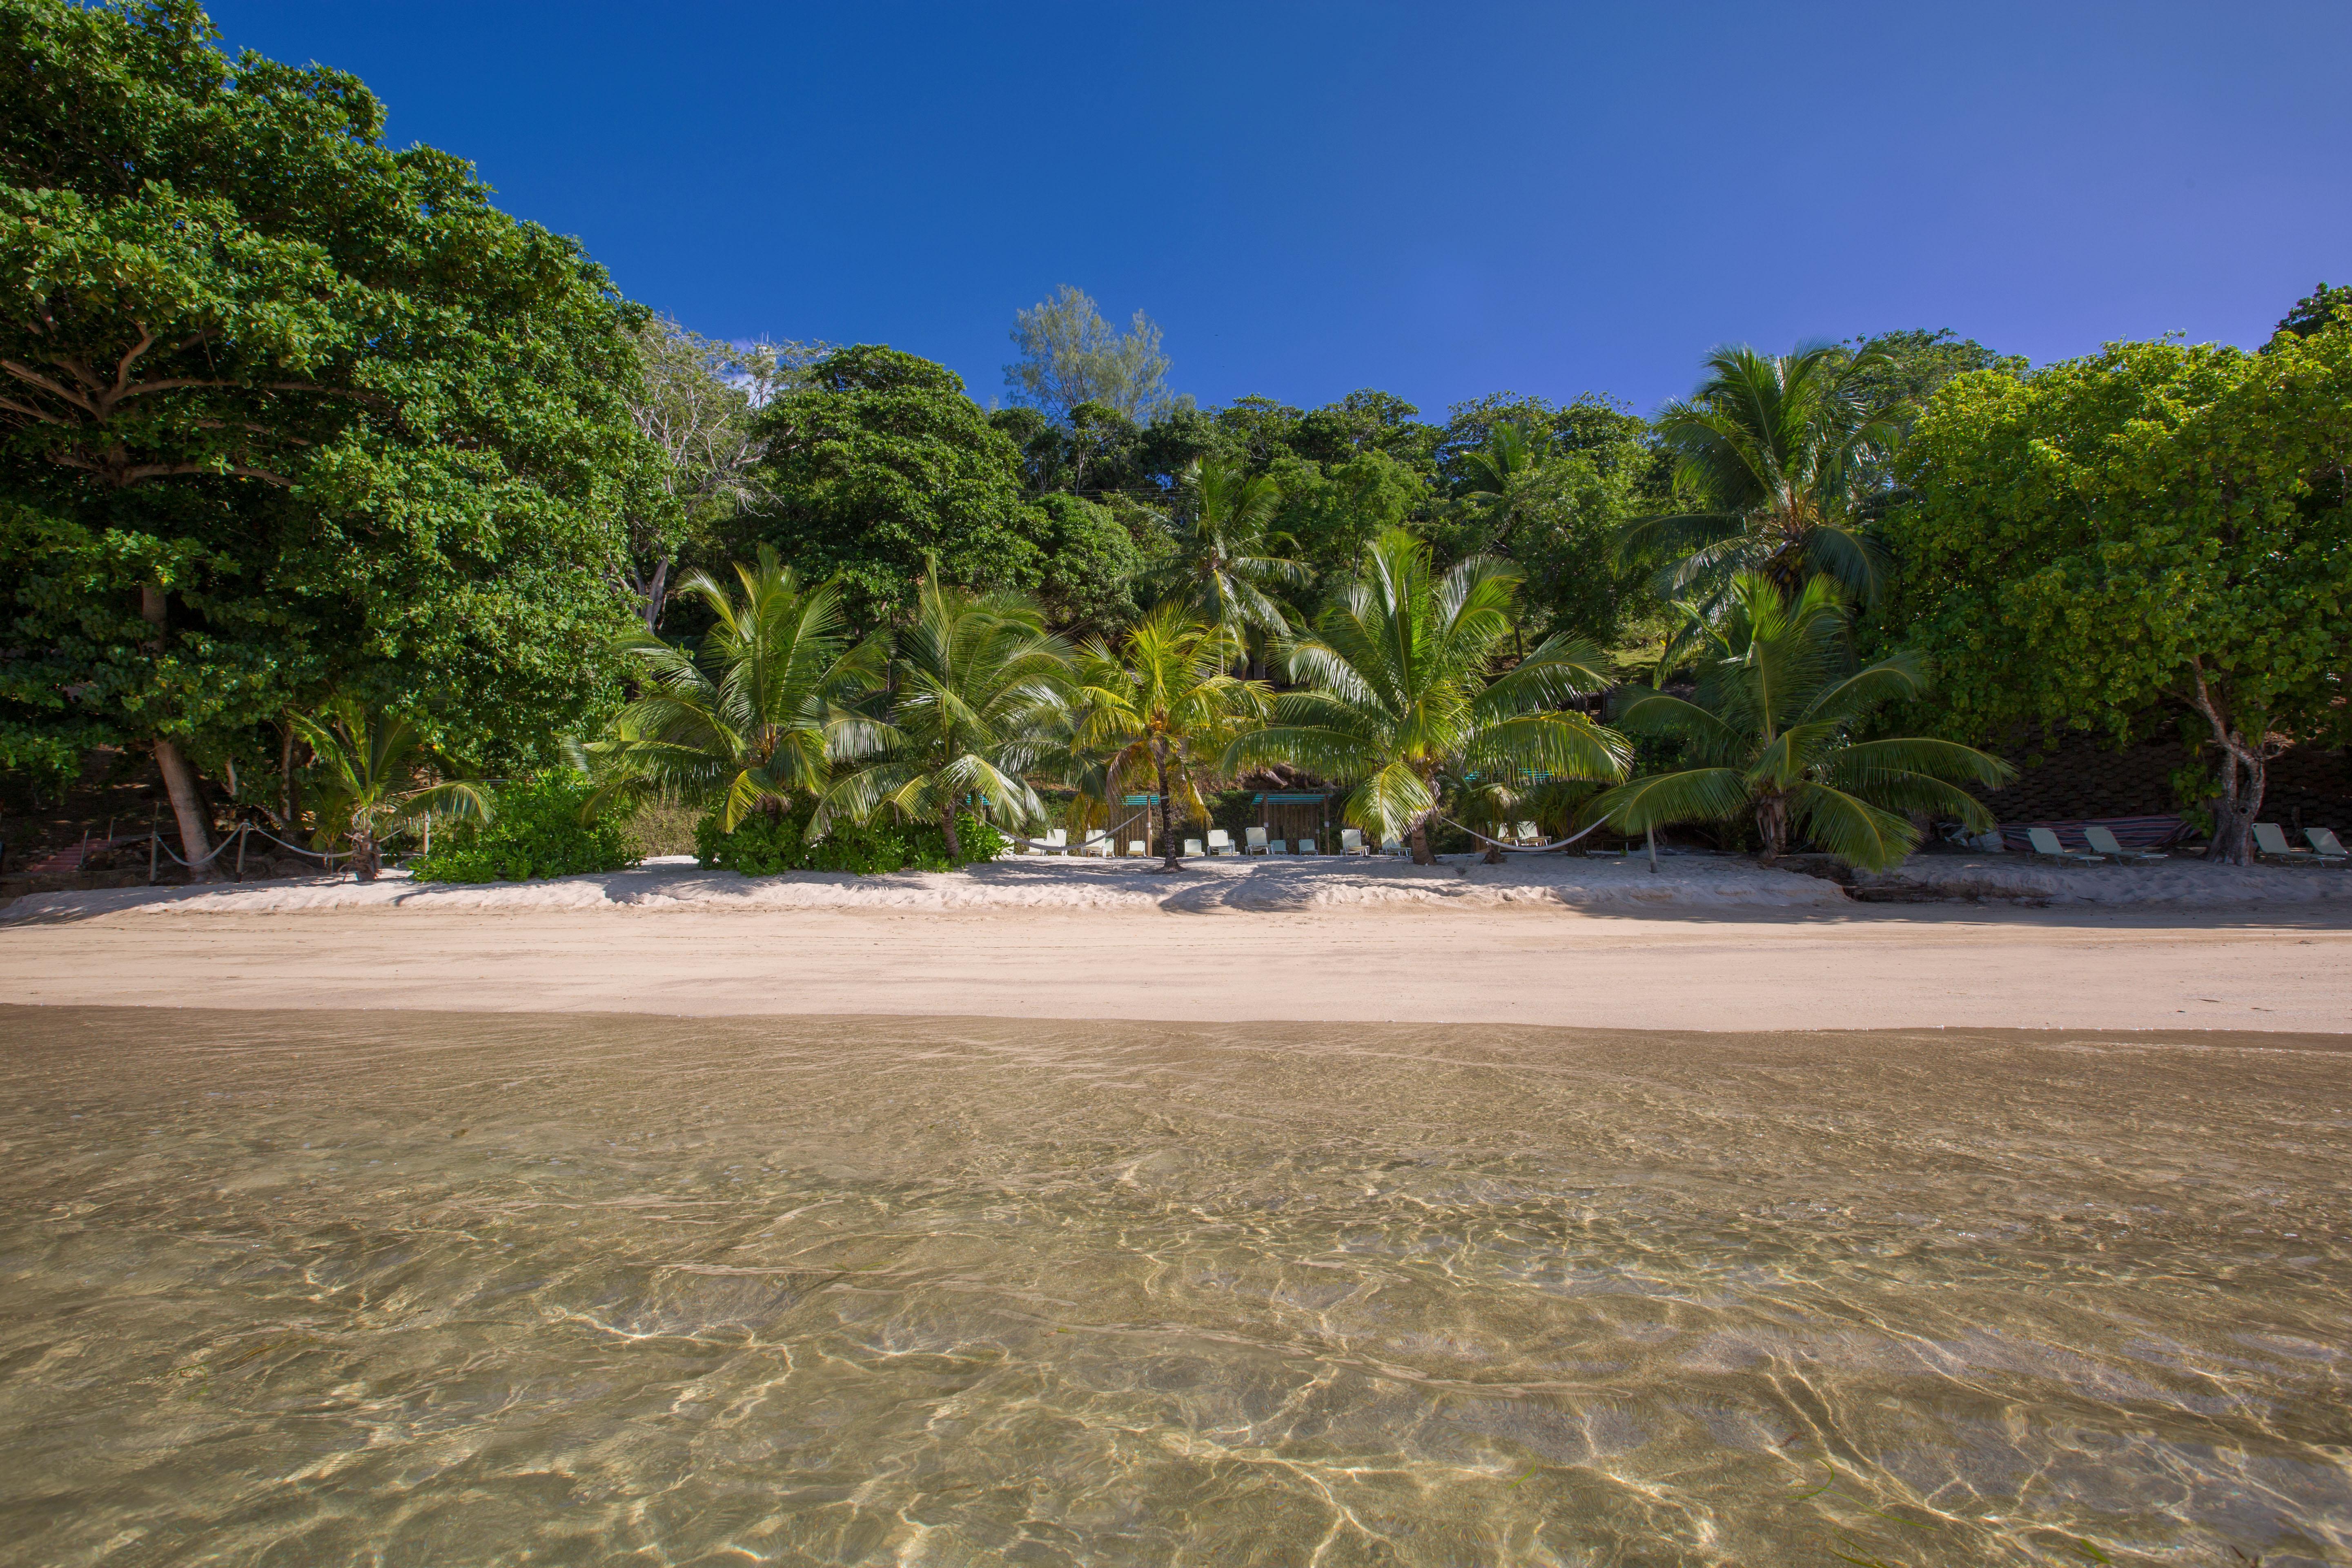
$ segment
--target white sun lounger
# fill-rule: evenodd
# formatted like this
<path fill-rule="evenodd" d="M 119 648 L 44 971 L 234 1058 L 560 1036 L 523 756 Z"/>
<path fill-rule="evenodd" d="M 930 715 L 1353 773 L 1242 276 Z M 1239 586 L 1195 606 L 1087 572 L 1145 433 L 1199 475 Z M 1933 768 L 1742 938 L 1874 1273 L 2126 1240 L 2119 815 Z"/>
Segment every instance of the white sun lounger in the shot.
<path fill-rule="evenodd" d="M 1268 852 L 1267 830 L 1262 826 L 1252 826 L 1245 829 L 1245 852 L 1251 855 L 1263 855 Z"/>
<path fill-rule="evenodd" d="M 1368 853 L 1360 831 L 1354 828 L 1342 828 L 1340 836 L 1340 845 L 1339 853 L 1343 856 L 1362 856 Z"/>
<path fill-rule="evenodd" d="M 1318 854 L 1317 840 L 1312 837 L 1305 837 L 1298 841 L 1297 853 L 1302 856 L 1314 856 Z"/>
<path fill-rule="evenodd" d="M 2066 850 L 2052 829 L 2033 826 L 2027 831 L 2035 855 L 2066 864 L 2088 865 L 2105 863 L 2105 857 Z"/>
<path fill-rule="evenodd" d="M 2096 825 L 2089 825 L 2084 827 L 2084 836 L 2092 850 L 2101 855 L 2127 863 L 2146 863 L 2165 861 L 2169 858 L 2161 852 L 2128 849 L 2121 846 L 2109 828 Z"/>
<path fill-rule="evenodd" d="M 2345 863 L 2347 854 L 2333 830 L 2324 827 L 2309 827 L 2305 830 L 2306 838 L 2315 852 L 2324 863 Z"/>
<path fill-rule="evenodd" d="M 1208 837 L 1208 848 L 1210 856 L 1236 856 L 1241 852 L 1233 843 L 1227 829 L 1211 829 Z"/>
<path fill-rule="evenodd" d="M 1202 842 L 1199 838 L 1187 837 L 1183 841 L 1183 856 L 1196 858 L 1202 857 L 1203 853 Z"/>
<path fill-rule="evenodd" d="M 1381 845 L 1381 853 L 1387 856 L 1402 856 L 1406 851 L 1402 841 L 1397 838 L 1383 837 Z"/>
<path fill-rule="evenodd" d="M 1515 841 L 1523 846 L 1541 843 L 1541 837 L 1537 824 L 1533 822 L 1519 822 L 1515 826 Z"/>
<path fill-rule="evenodd" d="M 1127 856 L 1136 858 L 1149 856 L 1149 845 L 1147 840 L 1128 840 L 1126 849 Z"/>
<path fill-rule="evenodd" d="M 2252 834 L 2259 856 L 2263 858 L 2282 860 L 2291 863 L 2316 861 L 2317 857 L 2310 850 L 2297 850 L 2291 847 L 2279 825 L 2273 823 L 2257 823 L 2252 826 Z"/>

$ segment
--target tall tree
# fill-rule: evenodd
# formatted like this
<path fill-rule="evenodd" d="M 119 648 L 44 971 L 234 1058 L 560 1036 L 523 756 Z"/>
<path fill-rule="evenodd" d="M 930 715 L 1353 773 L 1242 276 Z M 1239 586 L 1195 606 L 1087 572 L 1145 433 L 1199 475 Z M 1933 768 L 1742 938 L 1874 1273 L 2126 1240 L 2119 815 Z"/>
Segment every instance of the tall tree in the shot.
<path fill-rule="evenodd" d="M 1900 437 L 1909 411 L 1898 390 L 1883 384 L 1889 361 L 1876 349 L 1853 353 L 1816 342 L 1787 355 L 1767 355 L 1744 346 L 1719 347 L 1707 357 L 1708 375 L 1691 398 L 1669 404 L 1655 419 L 1658 440 L 1675 459 L 1678 484 L 1700 502 L 1696 508 L 1643 518 L 1626 529 L 1622 545 L 1630 557 L 1664 559 L 1658 587 L 1672 597 L 1696 594 L 1708 612 L 1724 605 L 1730 583 L 1743 571 L 1761 570 L 1791 592 L 1816 573 L 1831 575 L 1864 604 L 1874 603 L 1884 585 L 1886 554 L 1860 513 L 1875 475 Z"/>
<path fill-rule="evenodd" d="M 1157 797 L 1163 869 L 1181 868 L 1175 809 L 1181 804 L 1202 817 L 1208 814 L 1199 788 L 1203 776 L 1236 736 L 1265 714 L 1268 698 L 1265 685 L 1230 673 L 1241 647 L 1233 629 L 1195 618 L 1183 605 L 1165 603 L 1130 627 L 1116 647 L 1097 639 L 1081 648 L 1073 707 L 1080 716 L 1079 740 L 1106 755 L 1104 797 L 1117 800 L 1137 783 L 1149 780 Z"/>
<path fill-rule="evenodd" d="M 1622 778 L 1630 750 L 1619 736 L 1559 704 L 1607 686 L 1598 649 L 1571 638 L 1550 639 L 1504 671 L 1500 656 L 1511 632 L 1517 573 L 1492 557 L 1474 557 L 1440 574 L 1423 543 L 1399 530 L 1374 542 L 1361 576 L 1287 651 L 1288 673 L 1305 688 L 1276 697 L 1272 723 L 1234 742 L 1225 757 L 1226 771 L 1283 761 L 1353 786 L 1342 808 L 1346 821 L 1378 834 L 1409 836 L 1417 864 L 1433 863 L 1428 825 L 1440 807 L 1440 774 L 1471 773 L 1597 779 Z"/>
<path fill-rule="evenodd" d="M 1174 550 L 1156 576 L 1159 591 L 1188 602 L 1200 617 L 1234 629 L 1238 635 L 1277 635 L 1288 629 L 1289 618 L 1277 595 L 1307 582 L 1307 571 L 1298 561 L 1269 553 L 1268 526 L 1282 502 L 1280 486 L 1265 475 L 1253 475 L 1237 464 L 1213 459 L 1202 462 L 1190 476 L 1188 515 L 1175 536 Z"/>
<path fill-rule="evenodd" d="M 754 418 L 754 435 L 767 446 L 758 476 L 765 492 L 760 503 L 718 532 L 726 548 L 744 553 L 760 542 L 769 542 L 808 580 L 839 579 L 852 622 L 870 627 L 910 611 L 929 559 L 947 582 L 985 591 L 1018 591 L 1036 586 L 1046 564 L 1042 543 L 1051 524 L 1025 496 L 1020 451 L 965 394 L 962 380 L 945 367 L 884 346 L 862 345 L 836 352 L 809 367 L 807 385 L 772 399 Z"/>
<path fill-rule="evenodd" d="M 1900 468 L 1915 497 L 1888 521 L 1902 571 L 1890 615 L 1934 665 L 1945 721 L 1958 735 L 1995 737 L 2021 725 L 2105 730 L 2120 742 L 2169 704 L 2199 716 L 2217 766 L 2213 857 L 2243 864 L 2266 787 L 2267 763 L 2289 742 L 2341 725 L 2352 655 L 2352 326 L 2327 328 L 2305 338 L 2281 335 L 2263 353 L 2172 343 L 2125 343 L 2019 378 L 1988 373 L 1957 377 L 1935 396 L 1906 445 Z"/>
<path fill-rule="evenodd" d="M 1164 385 L 1171 361 L 1161 349 L 1161 330 L 1139 309 L 1127 333 L 1117 333 L 1101 316 L 1093 298 L 1066 283 L 1052 299 L 1019 311 L 1011 336 L 1019 352 L 1016 360 L 1005 367 L 1005 383 L 1015 400 L 1065 424 L 1081 404 L 1098 404 L 1139 423 L 1179 406 L 1180 399 Z"/>
<path fill-rule="evenodd" d="M 1904 653 L 1859 668 L 1852 653 L 1841 590 L 1828 577 L 1815 576 L 1792 596 L 1760 571 L 1736 577 L 1722 617 L 1701 629 L 1706 642 L 1693 697 L 1635 687 L 1622 693 L 1612 706 L 1620 729 L 1677 742 L 1689 766 L 1638 778 L 1595 797 L 1585 814 L 1631 834 L 1678 822 L 1753 819 L 1768 863 L 1788 849 L 1792 836 L 1809 837 L 1853 865 L 1878 870 L 1900 863 L 1917 844 L 1918 831 L 1906 813 L 1916 810 L 1957 819 L 1974 831 L 1990 830 L 1991 816 L 1961 784 L 1998 785 L 2012 774 L 2000 761 L 1956 742 L 1928 738 L 1853 739 L 1852 731 L 1877 709 L 1924 689 L 1925 678 L 1916 658 Z"/>
<path fill-rule="evenodd" d="M 110 737 L 152 749 L 190 860 L 209 847 L 198 770 L 233 737 L 343 689 L 420 715 L 479 749 L 530 744 L 610 693 L 606 637 L 622 616 L 617 489 L 644 456 L 621 399 L 634 374 L 625 305 L 573 244 L 498 213 L 465 163 L 427 147 L 385 148 L 380 103 L 349 74 L 222 54 L 193 0 L 96 5 L 9 0 L 0 10 L 0 748 L 40 750 L 47 736 Z"/>
<path fill-rule="evenodd" d="M 951 862 L 963 855 L 956 820 L 959 810 L 1018 829 L 1044 820 L 1045 805 L 1025 775 L 1052 750 L 1055 720 L 1067 710 L 1071 649 L 1045 628 L 1042 611 L 1018 595 L 971 594 L 941 584 L 933 574 L 920 583 L 911 617 L 897 631 L 887 694 L 887 721 L 876 727 L 860 760 L 828 789 L 809 824 L 811 835 L 822 835 L 835 819 L 863 820 L 884 807 L 903 817 L 940 824 Z"/>
<path fill-rule="evenodd" d="M 2316 286 L 2312 293 L 2301 299 L 2277 324 L 2273 331 L 2307 339 L 2315 332 L 2347 320 L 2348 312 L 2352 312 L 2352 287 L 2330 286 L 2323 281 Z"/>

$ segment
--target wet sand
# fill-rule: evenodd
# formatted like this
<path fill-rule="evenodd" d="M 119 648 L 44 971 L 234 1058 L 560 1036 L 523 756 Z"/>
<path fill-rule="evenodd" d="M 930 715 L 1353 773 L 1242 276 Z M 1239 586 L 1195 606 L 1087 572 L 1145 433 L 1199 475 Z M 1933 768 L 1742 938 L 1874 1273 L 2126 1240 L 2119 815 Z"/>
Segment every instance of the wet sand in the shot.
<path fill-rule="evenodd" d="M 408 906 L 268 915 L 142 910 L 0 925 L 0 1003 L 619 1012 L 685 1015 L 969 1015 L 1040 1018 L 1484 1022 L 1688 1030 L 1977 1026 L 2352 1031 L 2352 916 L 2263 906 L 2178 911 L 1848 904 L 1840 909 L 1613 914 L 1511 904 L 1431 909 L 1160 910 L 712 910 L 614 907 L 506 913 Z"/>
<path fill-rule="evenodd" d="M 0 1009 L 0 1532 L 14 1561 L 148 1568 L 190 1562 L 1421 1565 L 1949 1563 L 2337 1564 L 2352 1554 L 2352 1057 L 2343 1037 L 2187 1031 L 1691 1035 L 1476 1026 L 1132 1024 L 45 1009 Z"/>

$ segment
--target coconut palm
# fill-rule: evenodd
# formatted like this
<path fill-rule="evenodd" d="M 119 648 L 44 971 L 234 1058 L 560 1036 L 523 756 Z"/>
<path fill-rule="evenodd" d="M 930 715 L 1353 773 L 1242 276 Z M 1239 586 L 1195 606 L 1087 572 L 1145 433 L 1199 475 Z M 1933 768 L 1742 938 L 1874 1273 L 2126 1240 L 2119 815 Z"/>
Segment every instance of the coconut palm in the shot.
<path fill-rule="evenodd" d="M 761 546 L 755 565 L 736 564 L 740 595 L 730 593 L 708 573 L 694 572 L 678 585 L 677 595 L 699 600 L 714 619 L 711 628 L 689 646 L 638 631 L 622 638 L 618 647 L 636 666 L 650 688 L 618 714 L 606 738 L 580 748 L 586 766 L 601 784 L 588 805 L 593 813 L 617 795 L 655 792 L 716 807 L 722 831 L 730 832 L 752 810 L 780 816 L 796 798 L 813 799 L 824 789 L 839 755 L 869 741 L 875 723 L 854 706 L 880 674 L 884 651 L 877 641 L 850 645 L 835 584 L 804 587 L 771 546 Z"/>
<path fill-rule="evenodd" d="M 1601 653 L 1585 641 L 1556 635 L 1504 671 L 1497 655 L 1510 633 L 1518 574 L 1507 563 L 1474 556 L 1438 575 L 1426 549 L 1404 531 L 1391 530 L 1374 542 L 1359 579 L 1318 617 L 1316 632 L 1288 645 L 1288 671 L 1307 689 L 1276 698 L 1272 723 L 1229 746 L 1224 770 L 1281 760 L 1353 787 L 1343 806 L 1344 820 L 1385 837 L 1410 835 L 1417 863 L 1432 864 L 1427 826 L 1440 807 L 1441 772 L 1621 779 L 1630 750 L 1622 738 L 1560 703 L 1607 686 Z"/>
<path fill-rule="evenodd" d="M 1636 520 L 1620 538 L 1627 557 L 1667 558 L 1656 585 L 1668 597 L 1694 597 L 1705 616 L 1721 609 L 1731 580 L 1743 571 L 1763 571 L 1794 596 L 1814 574 L 1828 574 L 1864 605 L 1874 602 L 1883 585 L 1887 558 L 1860 511 L 1902 430 L 1908 405 L 1870 388 L 1888 362 L 1879 350 L 1853 353 L 1832 344 L 1812 342 L 1788 355 L 1766 355 L 1746 346 L 1720 346 L 1706 358 L 1707 377 L 1689 399 L 1670 403 L 1654 421 L 1659 440 L 1674 459 L 1677 492 L 1696 499 L 1694 510 Z"/>
<path fill-rule="evenodd" d="M 1504 420 L 1494 425 L 1482 447 L 1462 453 L 1459 460 L 1465 478 L 1465 489 L 1445 509 L 1457 520 L 1456 531 L 1463 540 L 1476 540 L 1475 548 L 1489 548 L 1508 536 L 1511 525 L 1511 492 L 1514 479 L 1542 466 L 1548 437 L 1522 420 Z"/>
<path fill-rule="evenodd" d="M 391 838 L 436 819 L 488 821 L 494 813 L 490 798 L 477 784 L 462 780 L 434 780 L 427 776 L 434 758 L 416 725 L 405 716 L 349 701 L 338 701 L 315 718 L 298 716 L 291 721 L 313 752 L 313 768 L 324 771 L 318 787 L 316 845 L 321 848 L 339 841 L 347 845 L 355 879 L 371 883 L 380 872 L 382 846 Z"/>
<path fill-rule="evenodd" d="M 961 809 L 1016 830 L 1043 821 L 1046 808 L 1024 773 L 1053 752 L 1055 721 L 1067 706 L 1071 649 L 1045 628 L 1043 611 L 1018 595 L 970 594 L 939 584 L 935 566 L 920 584 L 912 621 L 898 632 L 889 670 L 886 719 L 863 738 L 856 766 L 829 787 L 810 823 L 811 835 L 821 835 L 834 820 L 862 820 L 885 806 L 903 817 L 938 822 L 951 861 L 961 863 L 963 852 L 955 817 Z"/>
<path fill-rule="evenodd" d="M 1278 596 L 1284 590 L 1303 587 L 1311 580 L 1311 571 L 1301 562 L 1268 553 L 1267 530 L 1281 503 L 1280 486 L 1267 475 L 1250 475 L 1242 465 L 1212 458 L 1197 462 L 1186 476 L 1194 496 L 1188 524 L 1179 537 L 1174 556 L 1150 577 L 1154 591 L 1190 605 L 1198 618 L 1241 632 L 1276 636 L 1289 630 L 1289 617 Z"/>
<path fill-rule="evenodd" d="M 1074 710 L 1082 716 L 1080 734 L 1105 760 L 1105 797 L 1122 797 L 1130 784 L 1149 778 L 1157 795 L 1164 870 L 1180 868 L 1173 809 L 1179 803 L 1206 816 L 1199 788 L 1202 774 L 1245 727 L 1264 718 L 1269 698 L 1265 683 L 1238 678 L 1229 672 L 1240 651 L 1235 631 L 1196 618 L 1184 605 L 1163 604 L 1133 626 L 1115 649 L 1098 639 L 1081 648 Z"/>
<path fill-rule="evenodd" d="M 1753 819 L 1768 862 L 1784 851 L 1795 833 L 1862 868 L 1879 869 L 1900 862 L 1916 845 L 1919 833 L 1903 812 L 1916 810 L 1954 817 L 1979 832 L 1991 827 L 1990 814 L 1955 781 L 1997 785 L 2013 774 L 2007 763 L 1963 744 L 1921 737 L 1853 741 L 1851 728 L 1887 701 L 1918 693 L 1926 684 L 1916 661 L 1902 654 L 1857 668 L 1840 584 L 1817 574 L 1792 596 L 1764 573 L 1750 571 L 1735 577 L 1717 623 L 1702 628 L 1706 644 L 1696 694 L 1689 700 L 1644 688 L 1627 690 L 1615 709 L 1616 724 L 1632 733 L 1679 739 L 1690 767 L 1620 784 L 1590 802 L 1583 815 L 1630 834 L 1676 822 Z"/>

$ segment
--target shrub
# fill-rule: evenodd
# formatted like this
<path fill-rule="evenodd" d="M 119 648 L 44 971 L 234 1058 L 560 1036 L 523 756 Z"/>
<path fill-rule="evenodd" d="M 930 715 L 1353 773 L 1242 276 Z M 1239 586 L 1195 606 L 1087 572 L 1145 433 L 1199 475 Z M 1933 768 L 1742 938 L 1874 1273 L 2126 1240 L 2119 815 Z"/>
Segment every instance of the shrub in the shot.
<path fill-rule="evenodd" d="M 576 775 L 555 775 L 505 786 L 495 793 L 495 813 L 489 822 L 445 825 L 436 830 L 432 852 L 412 865 L 412 873 L 420 880 L 469 882 L 520 880 L 618 869 L 637 864 L 641 856 L 623 825 L 610 820 L 583 825 L 579 816 L 591 787 Z"/>
<path fill-rule="evenodd" d="M 732 834 L 720 831 L 715 813 L 703 818 L 695 830 L 697 855 L 702 865 L 761 877 L 798 869 L 849 872 L 866 876 L 909 869 L 941 871 L 951 869 L 943 833 L 937 825 L 879 821 L 866 825 L 836 824 L 824 838 L 811 845 L 803 838 L 808 813 L 772 817 L 756 813 L 741 820 Z M 958 818 L 959 836 L 966 861 L 992 859 L 1003 853 L 1008 842 L 997 829 L 973 816 L 965 814 Z"/>

